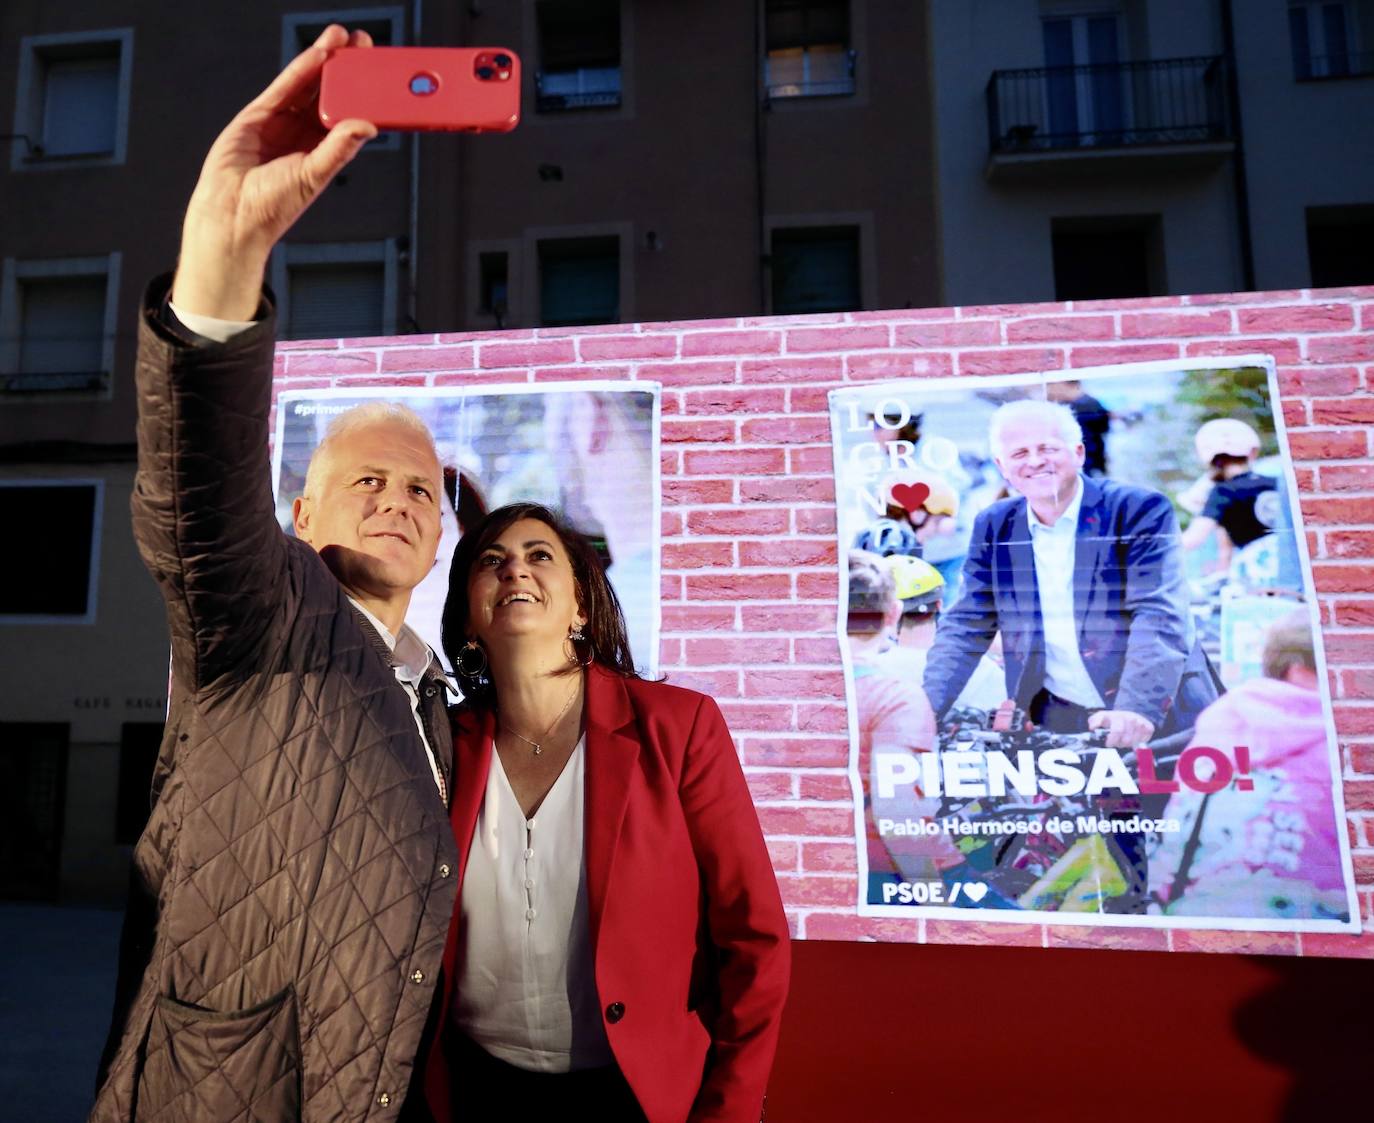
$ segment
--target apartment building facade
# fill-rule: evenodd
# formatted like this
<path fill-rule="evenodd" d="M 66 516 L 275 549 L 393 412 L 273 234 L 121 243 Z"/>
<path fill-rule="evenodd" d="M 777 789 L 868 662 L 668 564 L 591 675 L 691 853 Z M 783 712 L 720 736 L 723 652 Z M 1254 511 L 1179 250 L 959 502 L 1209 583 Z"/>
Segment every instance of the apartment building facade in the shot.
<path fill-rule="evenodd" d="M 932 305 L 939 301 L 930 102 L 924 71 L 926 25 L 922 6 L 878 0 L 762 0 L 757 4 L 648 5 L 627 0 L 526 0 L 506 5 L 231 3 L 179 6 L 136 1 L 45 6 L 25 0 L 0 13 L 0 274 L 0 516 L 13 531 L 0 592 L 0 771 L 17 809 L 0 831 L 0 897 L 117 903 L 122 897 L 129 847 L 141 828 L 166 702 L 168 663 L 162 602 L 134 551 L 127 512 L 134 481 L 134 361 L 139 300 L 149 278 L 173 267 L 183 207 L 203 155 L 221 125 L 329 22 L 365 27 L 380 45 L 503 45 L 524 59 L 523 124 L 512 134 L 492 137 L 385 135 L 370 145 L 279 246 L 269 269 L 284 338 L 349 337 L 735 315 Z"/>
<path fill-rule="evenodd" d="M 931 78 L 936 106 L 942 279 L 945 303 L 1126 297 L 1369 283 L 1374 237 L 1374 135 L 1353 125 L 1374 113 L 1374 7 L 1362 0 L 1295 0 L 1255 3 L 1134 0 L 935 0 L 930 6 Z"/>

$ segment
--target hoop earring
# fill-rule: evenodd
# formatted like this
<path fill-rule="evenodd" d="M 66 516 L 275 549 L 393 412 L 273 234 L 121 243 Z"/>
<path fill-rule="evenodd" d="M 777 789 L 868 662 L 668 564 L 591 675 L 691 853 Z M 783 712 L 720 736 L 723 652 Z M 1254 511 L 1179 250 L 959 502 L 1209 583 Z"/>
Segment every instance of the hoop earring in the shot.
<path fill-rule="evenodd" d="M 585 670 L 594 660 L 594 644 L 585 634 L 581 626 L 574 625 L 570 630 L 568 637 L 572 653 L 572 661 Z M 577 644 L 586 642 L 587 650 L 585 658 L 579 657 Z"/>
<path fill-rule="evenodd" d="M 474 640 L 469 640 L 460 650 L 455 661 L 455 669 L 462 677 L 472 679 L 481 679 L 489 667 L 485 650 Z M 470 657 L 475 653 L 475 665 L 471 665 Z"/>

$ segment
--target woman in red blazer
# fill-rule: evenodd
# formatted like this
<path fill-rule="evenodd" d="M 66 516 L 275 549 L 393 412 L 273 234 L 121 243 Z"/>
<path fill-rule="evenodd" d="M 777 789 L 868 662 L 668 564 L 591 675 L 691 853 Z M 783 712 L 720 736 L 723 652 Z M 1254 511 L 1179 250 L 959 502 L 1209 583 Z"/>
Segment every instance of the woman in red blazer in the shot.
<path fill-rule="evenodd" d="M 464 685 L 465 702 L 453 715 L 456 781 L 451 813 L 460 853 L 459 899 L 445 957 L 441 1018 L 426 1072 L 426 1098 L 437 1119 L 483 1119 L 498 1111 L 668 1123 L 759 1120 L 790 969 L 789 937 L 772 867 L 731 737 L 717 706 L 705 695 L 635 676 L 618 604 L 592 547 L 543 506 L 518 504 L 496 510 L 465 534 L 454 556 L 443 643 Z"/>

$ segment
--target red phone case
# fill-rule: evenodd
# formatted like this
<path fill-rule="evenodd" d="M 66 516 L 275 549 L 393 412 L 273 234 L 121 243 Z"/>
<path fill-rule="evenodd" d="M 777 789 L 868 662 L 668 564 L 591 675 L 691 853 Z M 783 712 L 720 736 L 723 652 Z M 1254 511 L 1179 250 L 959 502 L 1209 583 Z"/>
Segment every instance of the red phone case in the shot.
<path fill-rule="evenodd" d="M 520 104 L 520 62 L 515 52 L 499 47 L 469 48 L 376 47 L 335 49 L 325 62 L 321 77 L 319 117 L 329 127 L 349 117 L 371 121 L 381 130 L 486 132 L 511 130 L 518 124 Z"/>

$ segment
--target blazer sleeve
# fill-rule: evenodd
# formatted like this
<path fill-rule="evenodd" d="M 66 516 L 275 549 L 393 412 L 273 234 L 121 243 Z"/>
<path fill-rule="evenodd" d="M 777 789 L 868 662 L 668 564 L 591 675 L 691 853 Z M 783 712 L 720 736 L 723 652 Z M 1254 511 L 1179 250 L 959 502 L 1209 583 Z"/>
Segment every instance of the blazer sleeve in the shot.
<path fill-rule="evenodd" d="M 971 537 L 970 550 L 962 570 L 963 590 L 958 600 L 938 621 L 935 641 L 929 652 L 922 684 L 937 722 L 942 719 L 963 690 L 998 631 L 998 615 L 993 576 L 995 548 L 992 515 L 984 510 L 976 519 Z"/>
<path fill-rule="evenodd" d="M 689 1118 L 694 1123 L 754 1123 L 759 1119 L 777 1041 L 790 970 L 790 938 L 774 872 L 751 797 L 725 721 L 713 699 L 702 697 L 689 735 L 680 785 L 680 798 L 702 882 L 709 935 L 717 951 L 718 1013 L 711 1028 L 712 1046 L 702 1085 Z"/>
<path fill-rule="evenodd" d="M 150 285 L 142 311 L 137 365 L 138 465 L 131 507 L 136 543 L 167 604 L 175 678 L 194 691 L 246 662 L 279 612 L 288 563 L 286 538 L 277 523 L 269 483 L 268 436 L 274 339 L 271 309 L 265 319 L 226 343 L 191 342 L 162 319 L 161 308 L 168 277 Z"/>
<path fill-rule="evenodd" d="M 1177 520 L 1168 498 L 1160 494 L 1150 492 L 1120 530 L 1127 549 L 1123 606 L 1130 621 L 1123 667 L 1112 708 L 1134 712 L 1146 718 L 1158 729 L 1175 700 L 1191 645 L 1189 605 Z"/>

